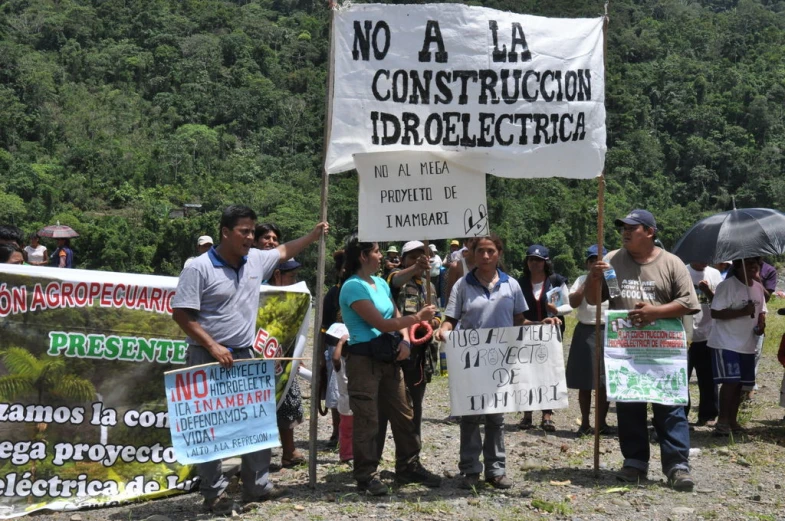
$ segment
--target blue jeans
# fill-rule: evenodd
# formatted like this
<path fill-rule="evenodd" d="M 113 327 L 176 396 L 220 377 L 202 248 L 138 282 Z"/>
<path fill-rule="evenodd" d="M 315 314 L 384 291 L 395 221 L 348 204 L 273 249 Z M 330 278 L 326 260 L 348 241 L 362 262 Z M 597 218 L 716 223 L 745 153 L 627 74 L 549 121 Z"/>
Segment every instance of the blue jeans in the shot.
<path fill-rule="evenodd" d="M 690 446 L 689 429 L 684 407 L 652 404 L 654 414 L 653 423 L 659 438 L 663 473 L 669 477 L 676 470 L 689 470 L 689 450 Z M 647 403 L 630 403 L 616 402 L 620 448 L 624 457 L 624 465 L 647 472 L 650 453 L 650 448 L 647 424 Z"/>

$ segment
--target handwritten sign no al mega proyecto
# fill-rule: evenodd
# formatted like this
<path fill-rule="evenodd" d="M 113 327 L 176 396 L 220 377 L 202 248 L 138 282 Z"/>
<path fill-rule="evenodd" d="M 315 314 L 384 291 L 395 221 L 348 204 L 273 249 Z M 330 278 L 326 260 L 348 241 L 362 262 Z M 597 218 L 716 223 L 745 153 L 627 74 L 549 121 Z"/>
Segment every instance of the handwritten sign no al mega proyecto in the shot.
<path fill-rule="evenodd" d="M 334 20 L 334 87 L 326 168 L 329 174 L 354 169 L 353 155 L 360 153 L 400 151 L 460 152 L 465 166 L 497 176 L 524 178 L 541 177 L 594 178 L 602 172 L 606 149 L 605 109 L 604 104 L 603 19 L 565 19 L 540 17 L 456 4 L 400 5 L 358 4 L 336 9 Z"/>
<path fill-rule="evenodd" d="M 487 213 L 485 174 L 468 170 L 459 163 L 457 154 L 437 154 L 425 152 L 387 152 L 368 154 L 356 154 L 355 160 L 359 177 L 359 239 L 365 241 L 406 241 L 414 238 L 432 240 L 457 237 L 484 236 L 490 234 Z"/>
<path fill-rule="evenodd" d="M 449 334 L 445 345 L 449 375 L 451 414 L 459 416 L 564 408 L 568 406 L 568 398 L 562 348 L 558 327 L 547 325 L 530 325 L 517 327 L 455 330 Z"/>

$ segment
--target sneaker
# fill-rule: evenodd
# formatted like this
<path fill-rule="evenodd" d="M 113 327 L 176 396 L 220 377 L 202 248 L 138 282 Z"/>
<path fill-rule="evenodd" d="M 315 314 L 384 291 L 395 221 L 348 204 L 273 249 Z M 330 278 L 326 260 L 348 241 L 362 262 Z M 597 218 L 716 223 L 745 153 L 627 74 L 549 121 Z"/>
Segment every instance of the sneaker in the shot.
<path fill-rule="evenodd" d="M 387 486 L 377 478 L 372 478 L 366 481 L 358 481 L 357 485 L 359 491 L 364 491 L 368 494 L 374 496 L 380 496 L 389 494 L 389 490 Z"/>
<path fill-rule="evenodd" d="M 620 481 L 631 483 L 638 483 L 647 480 L 647 472 L 630 466 L 623 466 L 620 470 L 616 472 L 616 479 Z"/>
<path fill-rule="evenodd" d="M 234 511 L 240 511 L 241 509 L 232 498 L 225 494 L 222 494 L 213 498 L 205 498 L 202 505 L 202 509 L 205 513 L 224 514 L 230 514 Z"/>
<path fill-rule="evenodd" d="M 458 487 L 465 490 L 476 490 L 479 486 L 479 474 L 477 473 L 475 474 L 467 474 L 462 477 L 458 484 Z"/>
<path fill-rule="evenodd" d="M 669 480 L 669 484 L 674 490 L 686 492 L 691 492 L 693 489 L 695 484 L 688 470 L 678 469 L 671 473 Z"/>
<path fill-rule="evenodd" d="M 512 488 L 513 484 L 511 480 L 505 475 L 499 476 L 487 476 L 485 481 L 489 484 L 494 488 L 503 490 Z"/>
<path fill-rule="evenodd" d="M 396 472 L 395 478 L 397 483 L 402 485 L 412 483 L 419 483 L 431 488 L 441 487 L 441 477 L 428 471 L 418 462 L 414 462 L 401 472 Z"/>

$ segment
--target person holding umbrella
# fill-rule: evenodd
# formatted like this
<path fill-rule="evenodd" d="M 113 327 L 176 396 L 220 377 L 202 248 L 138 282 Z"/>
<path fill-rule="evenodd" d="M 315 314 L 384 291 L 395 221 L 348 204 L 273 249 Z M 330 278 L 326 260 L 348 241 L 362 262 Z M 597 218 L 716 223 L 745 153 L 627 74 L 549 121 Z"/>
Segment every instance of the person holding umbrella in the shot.
<path fill-rule="evenodd" d="M 711 316 L 715 321 L 708 340 L 708 345 L 712 350 L 712 368 L 715 384 L 721 384 L 720 397 L 719 417 L 714 430 L 715 435 L 726 436 L 732 433 L 744 432 L 736 419 L 741 401 L 742 386 L 753 386 L 755 382 L 755 354 L 758 337 L 764 333 L 767 309 L 764 287 L 756 280 L 759 264 L 755 258 L 739 259 L 733 261 L 734 277 L 729 277 L 718 285 L 711 306 Z"/>
<path fill-rule="evenodd" d="M 70 246 L 70 239 L 66 238 L 57 239 L 57 247 L 50 257 L 50 266 L 62 268 L 73 268 L 74 258 L 74 253 Z"/>
<path fill-rule="evenodd" d="M 629 310 L 628 317 L 637 328 L 658 319 L 678 318 L 699 312 L 700 306 L 689 273 L 680 259 L 655 245 L 657 230 L 655 217 L 648 210 L 634 209 L 626 217 L 616 220 L 615 225 L 621 230 L 623 247 L 607 256 L 605 260 L 596 262 L 590 271 L 594 284 L 584 293 L 588 303 L 594 305 L 606 300 L 610 301 L 610 309 Z M 663 472 L 674 489 L 680 491 L 693 491 L 694 481 L 690 473 L 689 458 L 690 441 L 688 421 L 683 406 L 653 404 L 653 423 L 659 439 Z M 650 454 L 647 420 L 647 402 L 617 402 L 618 433 L 620 446 L 624 459 L 623 467 L 615 474 L 620 481 L 636 483 L 646 479 Z M 603 272 L 608 268 L 615 269 L 622 292 L 611 300 Z"/>

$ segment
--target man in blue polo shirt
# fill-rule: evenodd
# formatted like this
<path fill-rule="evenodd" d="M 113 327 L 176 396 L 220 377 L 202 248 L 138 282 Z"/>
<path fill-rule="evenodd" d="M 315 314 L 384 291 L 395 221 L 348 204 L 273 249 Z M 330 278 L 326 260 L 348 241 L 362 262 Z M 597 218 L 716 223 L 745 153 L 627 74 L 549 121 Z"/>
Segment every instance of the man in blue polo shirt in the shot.
<path fill-rule="evenodd" d="M 181 272 L 175 296 L 172 301 L 173 318 L 188 337 L 188 366 L 217 362 L 226 368 L 231 367 L 234 360 L 253 358 L 252 347 L 259 304 L 259 289 L 262 281 L 270 278 L 279 263 L 298 254 L 330 229 L 326 222 L 320 223 L 307 235 L 269 250 L 252 249 L 256 219 L 255 211 L 246 206 L 230 206 L 223 212 L 220 222 L 220 244 L 194 260 Z M 268 473 L 271 451 L 267 449 L 242 456 L 241 477 L 243 484 L 243 502 L 263 501 L 282 495 L 268 480 Z M 230 511 L 235 504 L 223 494 L 229 482 L 221 471 L 221 460 L 216 460 L 198 465 L 205 510 L 212 512 Z"/>

